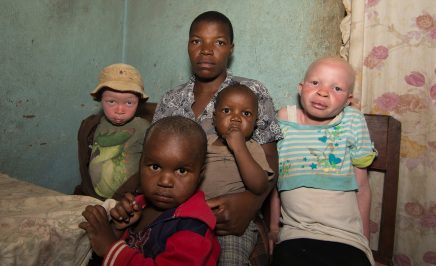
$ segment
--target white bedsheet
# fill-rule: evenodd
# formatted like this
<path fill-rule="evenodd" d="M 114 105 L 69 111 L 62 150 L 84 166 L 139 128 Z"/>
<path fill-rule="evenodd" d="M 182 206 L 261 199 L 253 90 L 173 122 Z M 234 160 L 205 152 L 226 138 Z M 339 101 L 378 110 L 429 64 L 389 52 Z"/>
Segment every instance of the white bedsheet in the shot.
<path fill-rule="evenodd" d="M 91 255 L 91 250 L 89 242 L 84 230 L 78 228 L 78 224 L 84 219 L 81 214 L 86 206 L 92 204 L 102 204 L 100 200 L 85 196 L 67 195 L 29 183 L 15 179 L 0 173 L 0 265 L 4 266 L 11 265 L 86 265 Z"/>

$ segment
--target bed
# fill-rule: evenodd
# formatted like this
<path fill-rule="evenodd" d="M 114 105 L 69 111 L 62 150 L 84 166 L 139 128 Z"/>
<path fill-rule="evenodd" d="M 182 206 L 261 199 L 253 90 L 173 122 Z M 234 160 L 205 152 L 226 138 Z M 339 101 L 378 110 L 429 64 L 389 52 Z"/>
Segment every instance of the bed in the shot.
<path fill-rule="evenodd" d="M 10 177 L 0 173 L 0 265 L 4 266 L 9 265 L 86 265 L 91 255 L 91 250 L 88 238 L 83 230 L 78 227 L 79 222 L 83 221 L 82 212 L 87 205 L 94 204 L 102 204 L 100 200 L 86 196 L 68 195 Z"/>

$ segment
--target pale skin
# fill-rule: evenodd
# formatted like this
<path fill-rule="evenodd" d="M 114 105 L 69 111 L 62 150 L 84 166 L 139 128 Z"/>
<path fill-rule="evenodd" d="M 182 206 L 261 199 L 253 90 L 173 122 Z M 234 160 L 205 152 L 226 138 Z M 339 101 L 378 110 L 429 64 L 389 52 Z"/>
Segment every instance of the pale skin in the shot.
<path fill-rule="evenodd" d="M 297 120 L 299 124 L 312 125 L 324 125 L 330 123 L 345 107 L 349 105 L 352 98 L 352 88 L 354 81 L 354 72 L 349 64 L 345 61 L 338 58 L 329 57 L 318 60 L 311 64 L 307 71 L 303 82 L 299 84 L 298 89 L 300 97 L 301 109 L 297 109 Z M 371 193 L 366 168 L 363 169 L 354 167 L 358 189 L 356 193 L 359 211 L 362 221 L 363 233 L 365 237 L 369 239 L 369 218 L 371 197 Z M 275 188 L 272 194 L 271 205 L 269 243 L 271 253 L 273 249 L 278 237 L 280 214 L 280 200 L 278 191 Z M 286 107 L 282 107 L 278 112 L 277 117 L 282 120 L 289 120 Z"/>
<path fill-rule="evenodd" d="M 104 90 L 101 96 L 101 106 L 105 116 L 108 121 L 115 126 L 121 126 L 127 123 L 133 119 L 135 115 L 139 102 L 139 98 L 136 94 L 129 92 L 124 92 L 118 91 L 111 89 L 104 89 Z M 97 194 L 92 188 L 92 190 L 86 189 L 88 190 L 86 193 L 91 196 L 99 199 L 104 200 L 104 198 Z"/>
<path fill-rule="evenodd" d="M 356 196 L 358 201 L 358 205 L 362 221 L 363 231 L 364 236 L 369 239 L 370 234 L 369 227 L 370 219 L 371 191 L 368 176 L 367 170 L 365 167 L 364 169 L 355 167 L 354 170 L 356 176 L 356 180 L 359 188 L 357 192 L 356 191 Z"/>
<path fill-rule="evenodd" d="M 226 71 L 229 59 L 235 46 L 230 38 L 229 30 L 225 23 L 202 21 L 195 25 L 189 37 L 188 52 L 190 58 L 192 71 L 197 77 L 194 88 L 194 93 L 195 103 L 191 106 L 196 118 L 201 114 L 224 81 L 227 75 Z M 273 182 L 268 182 L 268 189 L 259 195 L 257 195 L 248 190 L 244 192 L 229 194 L 210 199 L 207 202 L 210 208 L 213 209 L 217 219 L 217 223 L 215 231 L 217 235 L 242 235 L 246 229 L 249 223 L 256 215 L 275 183 L 275 176 Z M 274 173 L 277 173 L 278 167 L 278 156 L 275 142 L 261 145 L 266 155 L 267 160 Z"/>
<path fill-rule="evenodd" d="M 134 116 L 139 102 L 139 98 L 136 94 L 129 92 L 123 92 L 112 90 L 106 89 L 102 94 L 101 103 L 105 116 L 112 124 L 117 126 L 121 126 L 125 124 L 131 120 Z"/>

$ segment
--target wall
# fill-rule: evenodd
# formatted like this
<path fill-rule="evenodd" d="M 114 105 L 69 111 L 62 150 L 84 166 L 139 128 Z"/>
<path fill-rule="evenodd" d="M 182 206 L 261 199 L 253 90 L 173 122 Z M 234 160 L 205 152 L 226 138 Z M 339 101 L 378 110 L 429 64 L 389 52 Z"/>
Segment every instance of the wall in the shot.
<path fill-rule="evenodd" d="M 235 50 L 231 66 L 234 74 L 258 79 L 268 87 L 277 106 L 295 102 L 295 88 L 308 63 L 318 56 L 337 53 L 340 42 L 340 34 L 338 26 L 344 12 L 341 0 L 307 1 L 289 0 L 241 1 L 219 0 L 200 1 L 196 0 L 92 0 L 54 0 L 24 1 L 1 1 L 0 6 L 1 39 L 0 84 L 0 171 L 9 175 L 70 194 L 79 180 L 76 143 L 76 133 L 82 119 L 89 114 L 98 111 L 99 105 L 91 100 L 89 93 L 96 84 L 99 70 L 106 65 L 117 62 L 125 62 L 137 66 L 143 74 L 147 93 L 151 96 L 150 101 L 157 102 L 165 91 L 186 80 L 190 74 L 186 49 L 189 25 L 196 15 L 207 10 L 217 10 L 226 14 L 232 21 L 235 32 Z"/>
<path fill-rule="evenodd" d="M 187 46 L 189 25 L 198 14 L 208 10 L 217 10 L 227 15 L 233 24 L 235 39 L 235 47 L 231 67 L 233 74 L 257 79 L 264 83 L 270 91 L 275 101 L 276 107 L 295 101 L 295 89 L 307 66 L 315 57 L 328 54 L 337 54 L 341 43 L 341 36 L 339 25 L 344 13 L 344 8 L 341 0 L 314 1 L 280 0 L 248 1 L 219 0 L 201 1 L 195 0 L 173 1 L 165 0 L 157 1 L 129 0 L 128 19 L 127 61 L 140 67 L 144 77 L 146 89 L 151 97 L 150 101 L 158 101 L 163 92 L 187 80 L 190 74 Z"/>
<path fill-rule="evenodd" d="M 79 182 L 76 143 L 76 133 L 82 118 L 97 110 L 97 106 L 91 99 L 88 93 L 96 83 L 96 79 L 100 69 L 107 64 L 122 60 L 122 35 L 124 7 L 124 1 L 114 0 L 76 0 L 72 1 L 62 0 L 46 0 L 32 1 L 1 1 L 0 8 L 1 37 L 0 62 L 0 113 L 3 114 L 0 119 L 0 171 L 15 177 L 68 193 L 72 191 L 74 185 Z"/>

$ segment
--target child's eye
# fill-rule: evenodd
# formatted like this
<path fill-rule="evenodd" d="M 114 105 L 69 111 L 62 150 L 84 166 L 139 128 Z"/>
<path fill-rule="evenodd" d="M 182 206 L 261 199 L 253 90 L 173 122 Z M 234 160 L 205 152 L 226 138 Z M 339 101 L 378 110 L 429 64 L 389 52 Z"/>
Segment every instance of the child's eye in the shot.
<path fill-rule="evenodd" d="M 319 82 L 317 81 L 311 81 L 310 84 L 315 86 L 319 84 Z"/>
<path fill-rule="evenodd" d="M 196 39 L 192 39 L 191 41 L 191 45 L 192 44 L 196 45 L 200 43 L 200 40 Z"/>
<path fill-rule="evenodd" d="M 126 105 L 131 106 L 135 104 L 135 102 L 133 101 L 128 101 L 127 100 Z"/>
<path fill-rule="evenodd" d="M 334 91 L 338 92 L 342 92 L 345 91 L 341 88 L 337 86 L 333 88 Z"/>
<path fill-rule="evenodd" d="M 222 46 L 225 45 L 225 42 L 220 40 L 217 40 L 216 43 L 218 46 Z"/>
<path fill-rule="evenodd" d="M 248 111 L 244 111 L 242 114 L 247 117 L 249 117 L 253 114 L 252 113 Z"/>
<path fill-rule="evenodd" d="M 222 112 L 228 114 L 226 113 L 230 113 L 230 108 L 226 108 L 228 107 L 224 108 L 223 107 Z"/>
<path fill-rule="evenodd" d="M 152 165 L 149 165 L 150 170 L 154 171 L 155 172 L 159 170 L 160 169 L 159 165 L 155 164 L 150 164 Z"/>
<path fill-rule="evenodd" d="M 180 168 L 176 170 L 177 174 L 182 175 L 188 174 L 186 173 L 188 172 L 186 168 Z"/>

